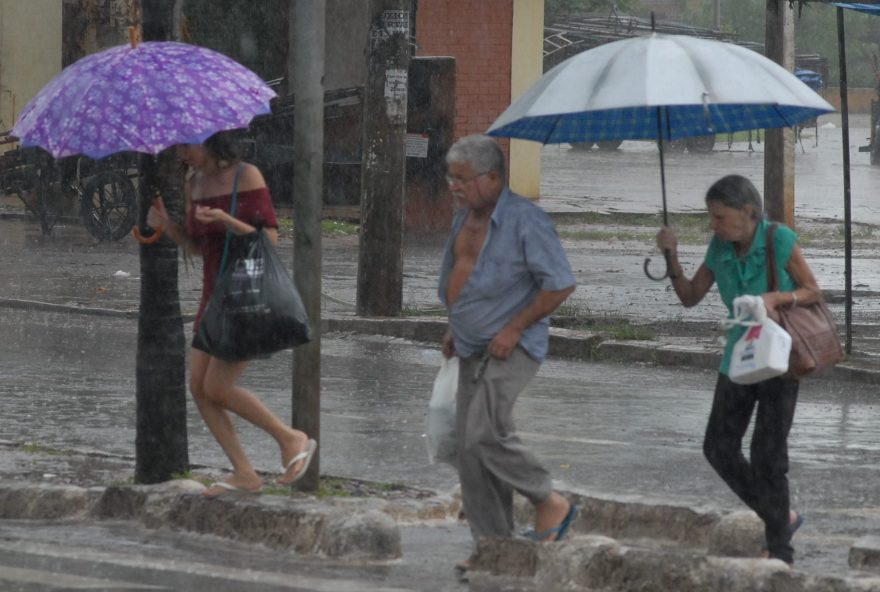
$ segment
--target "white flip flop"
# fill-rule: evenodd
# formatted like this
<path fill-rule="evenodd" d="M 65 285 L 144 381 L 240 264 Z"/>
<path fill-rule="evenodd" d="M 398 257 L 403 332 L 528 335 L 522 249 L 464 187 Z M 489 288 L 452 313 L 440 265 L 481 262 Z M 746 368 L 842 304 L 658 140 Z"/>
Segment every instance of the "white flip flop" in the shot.
<path fill-rule="evenodd" d="M 313 439 L 309 439 L 305 450 L 294 456 L 286 465 L 281 467 L 281 476 L 276 480 L 276 484 L 286 486 L 294 484 L 304 476 L 308 468 L 317 448 L 317 442 Z M 289 481 L 281 481 L 293 465 L 301 461 L 304 461 L 303 465 L 299 472 Z"/>

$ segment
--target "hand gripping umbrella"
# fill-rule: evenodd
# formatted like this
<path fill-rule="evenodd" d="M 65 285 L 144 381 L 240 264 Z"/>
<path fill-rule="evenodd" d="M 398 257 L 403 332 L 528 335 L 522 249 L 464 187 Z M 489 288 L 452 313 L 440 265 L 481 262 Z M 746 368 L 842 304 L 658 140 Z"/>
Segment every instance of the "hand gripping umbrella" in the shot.
<path fill-rule="evenodd" d="M 132 151 L 154 154 L 174 145 L 201 143 L 216 132 L 247 127 L 254 116 L 271 112 L 269 101 L 277 95 L 257 74 L 223 54 L 198 46 L 174 42 L 146 42 L 138 44 L 133 35 L 131 44 L 113 47 L 83 58 L 66 68 L 54 78 L 26 105 L 12 131 L 23 147 L 36 146 L 43 148 L 56 158 L 79 154 L 98 159 L 117 152 Z"/>
<path fill-rule="evenodd" d="M 729 43 L 686 36 L 653 34 L 617 41 L 590 49 L 567 59 L 546 73 L 503 112 L 487 131 L 487 135 L 524 139 L 546 143 L 567 143 L 615 140 L 656 140 L 659 149 L 664 226 L 668 223 L 663 152 L 664 143 L 681 138 L 754 129 L 790 127 L 835 109 L 791 73 L 769 59 L 751 50 Z M 648 271 L 649 258 L 645 262 L 645 271 L 649 278 L 660 280 L 668 276 L 669 256 L 667 251 L 667 272 L 661 277 L 653 277 Z"/>

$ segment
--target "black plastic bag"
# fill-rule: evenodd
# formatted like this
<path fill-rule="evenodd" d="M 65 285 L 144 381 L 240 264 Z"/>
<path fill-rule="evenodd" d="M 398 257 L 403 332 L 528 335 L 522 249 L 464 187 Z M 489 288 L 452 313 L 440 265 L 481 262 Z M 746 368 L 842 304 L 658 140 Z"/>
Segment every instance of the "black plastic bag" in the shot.
<path fill-rule="evenodd" d="M 258 230 L 249 234 L 232 237 L 234 255 L 226 268 L 218 278 L 199 325 L 198 334 L 206 353 L 226 361 L 241 361 L 267 356 L 278 351 L 310 341 L 310 327 L 302 300 L 291 277 L 265 232 Z"/>

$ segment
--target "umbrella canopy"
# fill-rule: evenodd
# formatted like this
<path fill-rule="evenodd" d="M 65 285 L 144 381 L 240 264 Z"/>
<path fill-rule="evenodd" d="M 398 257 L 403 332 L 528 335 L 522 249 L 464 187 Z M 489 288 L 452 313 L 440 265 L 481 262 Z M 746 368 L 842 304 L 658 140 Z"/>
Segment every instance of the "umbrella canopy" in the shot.
<path fill-rule="evenodd" d="M 880 14 L 880 8 L 877 4 L 867 3 L 836 2 L 835 2 L 831 4 L 836 7 L 850 9 L 869 14 Z"/>
<path fill-rule="evenodd" d="M 66 68 L 46 85 L 23 110 L 11 133 L 25 146 L 39 146 L 57 158 L 77 154 L 100 158 L 116 152 L 133 151 L 153 154 L 178 143 L 200 143 L 218 131 L 247 127 L 254 116 L 270 112 L 269 100 L 277 95 L 258 75 L 237 62 L 217 52 L 197 46 L 174 42 L 145 42 L 135 46 L 127 45 L 114 47 L 88 56 Z"/>
<path fill-rule="evenodd" d="M 635 139 L 674 139 L 743 130 L 793 126 L 822 114 L 834 111 L 833 107 L 792 74 L 771 60 L 751 50 L 730 43 L 687 36 L 654 34 L 648 36 L 625 39 L 596 47 L 569 58 L 549 71 L 505 110 L 489 129 L 489 135 L 556 143 Z"/>
<path fill-rule="evenodd" d="M 663 142 L 682 138 L 753 129 L 790 127 L 833 111 L 833 107 L 793 74 L 771 60 L 753 51 L 730 43 L 687 36 L 652 33 L 648 36 L 625 39 L 598 46 L 567 59 L 546 73 L 503 112 L 487 131 L 490 136 L 511 137 L 548 143 L 572 143 L 631 139 L 636 140 L 657 139 L 659 148 L 663 214 L 663 224 L 668 224 L 663 151 Z M 650 259 L 645 260 L 644 272 L 652 279 L 660 280 L 668 275 L 670 254 L 666 251 L 667 271 L 663 276 L 653 276 L 648 269 Z"/>

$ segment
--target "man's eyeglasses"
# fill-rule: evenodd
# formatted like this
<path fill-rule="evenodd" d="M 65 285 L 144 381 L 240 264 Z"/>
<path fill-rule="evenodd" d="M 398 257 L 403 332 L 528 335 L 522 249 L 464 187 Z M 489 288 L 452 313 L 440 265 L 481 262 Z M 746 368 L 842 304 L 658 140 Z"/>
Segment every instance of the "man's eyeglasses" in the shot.
<path fill-rule="evenodd" d="M 486 172 L 479 173 L 467 178 L 462 178 L 460 177 L 447 175 L 445 178 L 448 185 L 457 185 L 461 186 L 466 184 L 482 176 L 486 175 L 491 171 L 484 171 Z"/>

